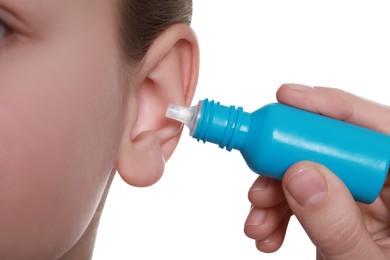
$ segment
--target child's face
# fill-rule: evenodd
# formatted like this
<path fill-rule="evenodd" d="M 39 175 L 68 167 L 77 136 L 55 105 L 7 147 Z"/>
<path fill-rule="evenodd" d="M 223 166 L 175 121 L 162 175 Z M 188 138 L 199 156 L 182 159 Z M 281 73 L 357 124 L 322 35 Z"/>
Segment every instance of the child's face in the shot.
<path fill-rule="evenodd" d="M 56 1 L 44 0 L 0 0 L 0 219 L 0 258 L 6 257 L 7 252 L 19 252 L 21 258 L 27 258 L 33 253 L 42 259 L 49 254 L 54 255 L 61 254 L 77 240 L 93 215 L 114 165 L 115 157 L 123 127 L 120 122 L 123 116 L 121 64 L 115 23 L 113 1 L 79 0 Z M 43 248 L 51 248 L 53 252 L 36 252 Z M 6 27 L 10 28 L 5 34 L 1 33 Z"/>

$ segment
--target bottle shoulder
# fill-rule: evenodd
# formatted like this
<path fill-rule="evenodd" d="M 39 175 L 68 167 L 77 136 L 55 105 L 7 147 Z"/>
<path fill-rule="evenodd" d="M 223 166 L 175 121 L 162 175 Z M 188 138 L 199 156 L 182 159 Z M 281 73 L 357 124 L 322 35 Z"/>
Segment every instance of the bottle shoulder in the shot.
<path fill-rule="evenodd" d="M 270 103 L 258 109 L 251 114 L 251 117 L 252 121 L 259 121 L 259 120 L 263 122 L 263 124 L 272 121 L 280 119 L 280 117 L 285 117 L 285 115 L 289 115 L 291 112 L 291 107 L 278 103 Z"/>

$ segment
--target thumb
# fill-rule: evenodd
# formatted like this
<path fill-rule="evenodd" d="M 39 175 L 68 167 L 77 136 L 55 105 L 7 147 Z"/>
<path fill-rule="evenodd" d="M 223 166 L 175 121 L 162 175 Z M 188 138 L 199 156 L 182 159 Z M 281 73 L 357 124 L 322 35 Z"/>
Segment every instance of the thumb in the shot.
<path fill-rule="evenodd" d="M 283 178 L 283 187 L 288 204 L 295 215 L 316 247 L 324 257 L 324 259 L 370 259 L 373 255 L 378 256 L 384 255 L 382 251 L 375 243 L 369 234 L 364 224 L 362 215 L 356 203 L 353 199 L 348 190 L 341 180 L 326 168 L 318 164 L 311 162 L 300 162 L 289 168 Z"/>

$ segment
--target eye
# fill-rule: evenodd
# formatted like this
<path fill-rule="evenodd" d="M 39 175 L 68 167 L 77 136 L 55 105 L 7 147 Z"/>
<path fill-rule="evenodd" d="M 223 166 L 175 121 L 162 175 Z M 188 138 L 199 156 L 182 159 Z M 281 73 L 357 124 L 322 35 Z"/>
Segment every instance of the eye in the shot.
<path fill-rule="evenodd" d="M 3 39 L 6 35 L 8 31 L 8 30 L 5 24 L 3 24 L 0 20 L 0 40 Z"/>

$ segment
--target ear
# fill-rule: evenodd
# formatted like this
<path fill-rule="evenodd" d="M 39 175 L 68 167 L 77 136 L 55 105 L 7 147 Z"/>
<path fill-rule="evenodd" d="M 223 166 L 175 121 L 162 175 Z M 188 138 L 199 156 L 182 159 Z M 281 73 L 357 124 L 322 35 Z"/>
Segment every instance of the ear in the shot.
<path fill-rule="evenodd" d="M 166 108 L 169 103 L 190 106 L 196 87 L 199 68 L 199 53 L 198 44 L 195 34 L 189 26 L 182 24 L 175 24 L 166 30 L 155 40 L 145 56 L 138 72 L 132 75 L 132 81 L 136 82 L 136 86 L 132 86 L 133 90 L 129 98 L 129 102 L 131 110 L 128 117 L 130 118 L 126 124 L 123 136 L 121 141 L 116 163 L 116 168 L 123 179 L 132 186 L 150 186 L 160 179 L 164 171 L 165 161 L 169 159 L 177 145 L 181 134 L 182 125 L 165 117 Z"/>

